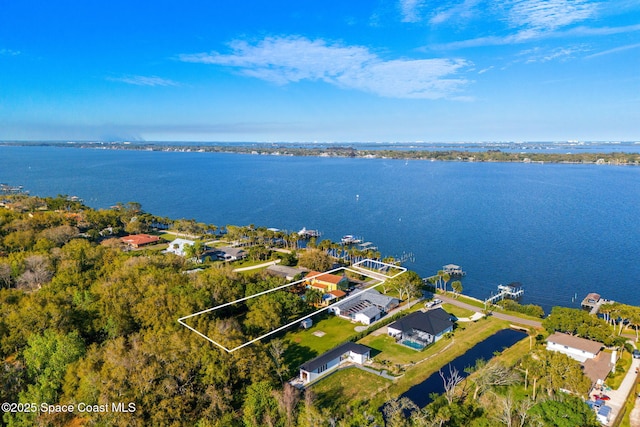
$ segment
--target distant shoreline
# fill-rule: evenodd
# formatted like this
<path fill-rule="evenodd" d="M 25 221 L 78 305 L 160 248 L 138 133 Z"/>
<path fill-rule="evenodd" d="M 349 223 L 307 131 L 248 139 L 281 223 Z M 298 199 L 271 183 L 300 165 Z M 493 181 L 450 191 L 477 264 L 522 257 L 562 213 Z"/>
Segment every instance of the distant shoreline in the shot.
<path fill-rule="evenodd" d="M 304 157 L 322 157 L 411 160 L 469 162 L 553 163 L 576 164 L 627 165 L 636 166 L 640 165 L 640 153 L 616 152 L 552 153 L 502 151 L 500 148 L 490 148 L 485 146 L 484 150 L 475 151 L 451 149 L 416 149 L 410 144 L 401 144 L 398 148 L 364 149 L 355 148 L 359 144 L 322 144 L 318 149 L 307 144 L 272 144 L 266 143 L 215 145 L 188 143 L 182 144 L 154 143 L 94 142 L 0 142 L 0 146 L 47 147 L 117 150 L 149 151 L 162 152 L 195 152 Z M 387 144 L 382 147 L 393 147 L 393 144 Z M 468 143 L 462 147 L 469 147 Z"/>

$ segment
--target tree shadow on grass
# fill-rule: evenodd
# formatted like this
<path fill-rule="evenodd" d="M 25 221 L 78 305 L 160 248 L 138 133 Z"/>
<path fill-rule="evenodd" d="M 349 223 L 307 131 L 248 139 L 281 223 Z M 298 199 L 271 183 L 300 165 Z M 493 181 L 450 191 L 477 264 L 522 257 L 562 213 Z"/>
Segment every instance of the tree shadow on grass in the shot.
<path fill-rule="evenodd" d="M 295 374 L 301 365 L 310 360 L 316 357 L 318 354 L 316 351 L 306 346 L 301 345 L 294 342 L 289 342 L 286 350 L 284 353 L 284 358 L 292 374 Z"/>
<path fill-rule="evenodd" d="M 338 408 L 346 406 L 349 400 L 344 396 L 344 387 L 341 385 L 337 385 L 324 392 L 317 392 L 316 397 L 316 403 L 319 408 L 326 408 L 334 411 Z"/>

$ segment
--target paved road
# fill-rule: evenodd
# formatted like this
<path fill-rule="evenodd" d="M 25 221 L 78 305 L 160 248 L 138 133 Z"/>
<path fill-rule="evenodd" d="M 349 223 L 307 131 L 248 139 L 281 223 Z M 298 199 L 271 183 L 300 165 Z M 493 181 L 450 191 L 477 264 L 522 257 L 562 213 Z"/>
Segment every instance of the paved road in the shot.
<path fill-rule="evenodd" d="M 541 321 L 525 319 L 518 317 L 506 314 L 496 312 L 492 312 L 492 316 L 496 318 L 508 321 L 512 323 L 520 325 L 524 325 L 538 328 L 542 327 Z M 454 298 L 441 294 L 439 294 L 434 297 L 441 299 L 444 302 L 472 311 L 477 312 L 482 312 L 482 309 L 478 307 L 462 302 Z"/>
<path fill-rule="evenodd" d="M 611 398 L 606 404 L 612 408 L 609 426 L 613 423 L 624 406 L 629 393 L 635 392 L 635 386 L 637 377 L 636 370 L 640 368 L 640 359 L 633 359 L 632 363 L 624 379 L 618 389 L 616 390 L 607 391 L 607 395 Z M 631 422 L 631 426 L 638 426 L 639 424 Z"/>

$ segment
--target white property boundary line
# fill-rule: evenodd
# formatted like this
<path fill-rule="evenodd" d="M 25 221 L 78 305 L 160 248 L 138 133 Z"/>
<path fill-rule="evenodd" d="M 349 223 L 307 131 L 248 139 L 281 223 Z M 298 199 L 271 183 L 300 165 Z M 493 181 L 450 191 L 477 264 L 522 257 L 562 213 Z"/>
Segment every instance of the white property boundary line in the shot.
<path fill-rule="evenodd" d="M 230 353 L 263 339 L 267 337 L 326 310 L 338 304 L 337 302 L 282 326 L 236 347 L 231 349 L 227 348 L 184 322 L 186 320 L 204 314 L 263 295 L 295 285 L 304 282 L 310 278 L 306 278 L 301 280 L 296 281 L 246 297 L 229 302 L 182 317 L 176 320 L 182 325 L 222 349 Z M 309 277 L 314 278 L 326 274 L 330 274 L 339 271 L 347 271 L 365 276 L 380 281 L 380 282 L 340 301 L 342 303 L 380 285 L 389 279 L 394 278 L 406 272 L 407 268 L 370 259 L 366 259 L 352 265 L 358 270 L 354 270 L 347 267 L 341 267 Z M 373 263 L 378 267 L 389 267 L 400 271 L 392 276 L 388 276 L 382 273 L 368 273 L 365 267 L 360 267 L 360 264 L 367 263 Z"/>

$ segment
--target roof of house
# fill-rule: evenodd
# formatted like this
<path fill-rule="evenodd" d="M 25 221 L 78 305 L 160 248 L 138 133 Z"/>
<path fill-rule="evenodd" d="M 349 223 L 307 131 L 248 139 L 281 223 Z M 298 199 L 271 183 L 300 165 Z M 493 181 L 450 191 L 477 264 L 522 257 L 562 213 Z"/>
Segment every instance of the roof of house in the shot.
<path fill-rule="evenodd" d="M 334 290 L 329 292 L 329 293 L 338 298 L 341 298 L 347 295 L 346 292 L 345 292 L 341 290 Z"/>
<path fill-rule="evenodd" d="M 347 342 L 307 362 L 299 368 L 303 370 L 309 372 L 313 371 L 321 366 L 339 358 L 344 354 L 348 352 L 352 352 L 360 355 L 365 354 L 370 351 L 369 347 L 351 342 Z"/>
<path fill-rule="evenodd" d="M 586 339 L 570 335 L 557 332 L 547 338 L 547 342 L 549 342 L 569 347 L 580 350 L 586 351 L 590 353 L 597 354 L 603 346 L 602 343 L 593 341 Z"/>
<path fill-rule="evenodd" d="M 589 293 L 585 298 L 585 300 L 592 300 L 597 301 L 601 299 L 601 298 L 600 294 L 594 293 Z"/>
<path fill-rule="evenodd" d="M 587 359 L 583 364 L 584 373 L 591 381 L 593 385 L 599 380 L 605 380 L 608 375 L 611 371 L 612 367 L 611 360 L 611 356 L 609 353 L 601 352 L 593 359 Z"/>
<path fill-rule="evenodd" d="M 322 291 L 325 291 L 328 287 L 328 285 L 323 283 L 315 283 L 308 285 L 312 288 L 318 289 Z"/>
<path fill-rule="evenodd" d="M 336 284 L 340 282 L 345 279 L 345 276 L 340 276 L 332 274 L 327 273 L 323 273 L 315 271 L 310 271 L 304 278 L 314 279 L 320 281 Z"/>
<path fill-rule="evenodd" d="M 409 332 L 415 329 L 434 335 L 438 335 L 452 326 L 451 315 L 449 314 L 441 308 L 437 308 L 426 312 L 418 311 L 410 314 L 392 323 L 387 327 L 405 332 Z"/>
<path fill-rule="evenodd" d="M 217 251 L 223 252 L 226 254 L 237 257 L 247 252 L 243 249 L 242 248 L 226 247 L 220 247 L 216 249 L 218 250 Z"/>
<path fill-rule="evenodd" d="M 153 243 L 158 241 L 161 239 L 157 236 L 153 236 L 146 234 L 139 234 L 135 235 L 123 236 L 121 240 L 125 243 L 138 246 Z"/>
<path fill-rule="evenodd" d="M 399 303 L 399 299 L 380 294 L 377 290 L 373 289 L 369 289 L 354 297 L 336 306 L 341 310 L 347 310 L 351 307 L 355 306 L 362 301 L 366 301 L 385 310 L 385 311 L 391 306 Z"/>
<path fill-rule="evenodd" d="M 381 312 L 377 307 L 373 306 L 370 306 L 356 313 L 356 315 L 363 315 L 367 317 L 369 319 L 373 319 L 381 314 Z"/>
<path fill-rule="evenodd" d="M 266 270 L 274 274 L 290 276 L 293 277 L 299 274 L 308 271 L 303 268 L 299 268 L 275 264 L 268 267 Z"/>

